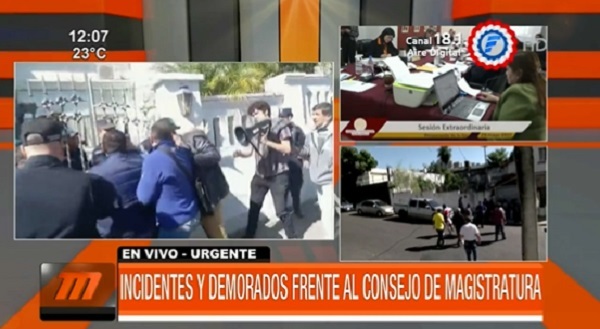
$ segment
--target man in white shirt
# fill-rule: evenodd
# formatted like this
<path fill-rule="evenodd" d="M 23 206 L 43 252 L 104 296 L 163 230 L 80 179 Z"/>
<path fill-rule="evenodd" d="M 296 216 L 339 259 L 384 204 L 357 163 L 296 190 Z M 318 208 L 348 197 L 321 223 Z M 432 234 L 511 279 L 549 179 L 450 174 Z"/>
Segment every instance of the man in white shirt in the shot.
<path fill-rule="evenodd" d="M 477 226 L 472 223 L 472 220 L 469 216 L 464 218 L 466 224 L 461 227 L 460 232 L 460 237 L 466 253 L 468 261 L 477 261 L 477 254 L 476 249 L 477 245 L 481 243 L 481 235 Z"/>

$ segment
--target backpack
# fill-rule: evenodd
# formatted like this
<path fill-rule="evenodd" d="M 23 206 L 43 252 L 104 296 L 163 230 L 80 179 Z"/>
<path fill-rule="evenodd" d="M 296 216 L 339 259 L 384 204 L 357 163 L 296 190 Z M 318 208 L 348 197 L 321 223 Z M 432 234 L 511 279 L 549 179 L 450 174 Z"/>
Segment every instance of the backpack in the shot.
<path fill-rule="evenodd" d="M 303 130 L 292 122 L 285 122 L 282 120 L 278 120 L 271 129 L 271 132 L 276 135 L 277 142 L 279 139 L 279 135 L 283 129 L 287 127 L 290 129 L 291 137 L 290 144 L 291 142 L 292 150 L 291 155 L 297 156 L 300 152 L 304 146 L 306 138 L 306 136 Z"/>

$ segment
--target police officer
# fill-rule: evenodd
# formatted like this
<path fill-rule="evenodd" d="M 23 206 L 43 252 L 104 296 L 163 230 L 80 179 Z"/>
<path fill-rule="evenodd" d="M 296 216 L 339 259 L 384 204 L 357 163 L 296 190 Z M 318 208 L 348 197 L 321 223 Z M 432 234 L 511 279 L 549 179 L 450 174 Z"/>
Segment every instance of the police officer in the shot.
<path fill-rule="evenodd" d="M 291 194 L 294 214 L 300 219 L 304 217 L 301 210 L 301 192 L 303 184 L 303 160 L 298 156 L 305 143 L 306 136 L 304 132 L 301 128 L 294 124 L 293 119 L 293 112 L 291 108 L 283 108 L 280 113 L 279 117 L 290 129 L 292 136 L 291 142 L 292 146 L 292 151 L 289 157 L 288 165 L 289 167 L 289 193 Z"/>
<path fill-rule="evenodd" d="M 105 132 L 111 130 L 116 129 L 115 125 L 106 120 L 98 120 L 97 123 L 98 134 L 100 143 L 92 150 L 92 156 L 89 167 L 95 166 L 106 160 L 107 156 L 105 153 L 101 144 L 102 139 L 103 141 L 103 136 Z"/>
<path fill-rule="evenodd" d="M 22 130 L 22 149 L 26 159 L 22 168 L 16 170 L 15 185 L 15 230 L 17 238 L 44 239 L 77 238 L 87 239 L 100 237 L 97 228 L 97 221 L 110 216 L 120 206 L 114 188 L 111 184 L 97 176 L 90 175 L 83 172 L 70 169 L 64 165 L 64 145 L 66 138 L 64 128 L 60 122 L 47 118 L 39 118 L 26 123 Z"/>

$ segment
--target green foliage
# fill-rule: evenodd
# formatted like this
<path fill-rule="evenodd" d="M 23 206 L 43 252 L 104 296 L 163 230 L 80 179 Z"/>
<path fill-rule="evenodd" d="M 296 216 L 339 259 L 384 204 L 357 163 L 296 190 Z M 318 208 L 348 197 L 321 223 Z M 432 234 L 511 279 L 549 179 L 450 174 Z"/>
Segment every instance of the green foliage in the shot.
<path fill-rule="evenodd" d="M 510 155 L 506 148 L 500 148 L 495 150 L 493 150 L 495 151 L 489 154 L 488 154 L 486 159 L 486 163 L 489 168 L 495 168 L 500 167 L 504 165 L 508 162 L 511 157 L 511 153 Z"/>
<path fill-rule="evenodd" d="M 367 150 L 359 150 L 353 147 L 342 147 L 341 158 L 341 170 L 342 188 L 345 190 L 352 191 L 356 187 L 356 183 L 359 176 L 377 167 L 378 163 Z"/>
<path fill-rule="evenodd" d="M 442 146 L 437 149 L 437 154 L 438 158 L 442 165 L 446 168 L 448 168 L 451 160 L 452 152 L 451 154 L 451 149 L 447 146 Z"/>
<path fill-rule="evenodd" d="M 422 177 L 414 175 L 410 170 L 406 170 L 401 168 L 398 168 L 394 171 L 393 176 L 394 184 L 396 188 L 405 189 L 410 189 L 413 193 L 418 194 L 423 192 L 427 192 L 434 191 L 437 187 L 433 182 Z"/>
<path fill-rule="evenodd" d="M 324 64 L 306 63 L 176 63 L 172 64 L 159 64 L 156 69 L 165 73 L 177 73 L 200 74 L 204 74 L 204 81 L 201 90 L 203 96 L 218 95 L 241 96 L 239 95 L 264 92 L 264 81 L 270 78 L 285 73 L 315 73 L 316 66 L 321 66 L 322 71 L 326 73 L 330 73 L 331 69 Z"/>

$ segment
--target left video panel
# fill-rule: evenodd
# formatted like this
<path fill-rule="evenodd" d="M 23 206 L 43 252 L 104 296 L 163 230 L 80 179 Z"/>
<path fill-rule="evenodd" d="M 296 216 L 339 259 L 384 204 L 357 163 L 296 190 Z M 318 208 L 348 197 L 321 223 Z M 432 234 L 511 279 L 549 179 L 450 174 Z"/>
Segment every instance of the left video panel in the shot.
<path fill-rule="evenodd" d="M 16 63 L 15 68 L 15 210 L 15 239 L 206 239 L 297 239 L 322 240 L 334 238 L 333 143 L 332 114 L 333 80 L 333 63 Z"/>

